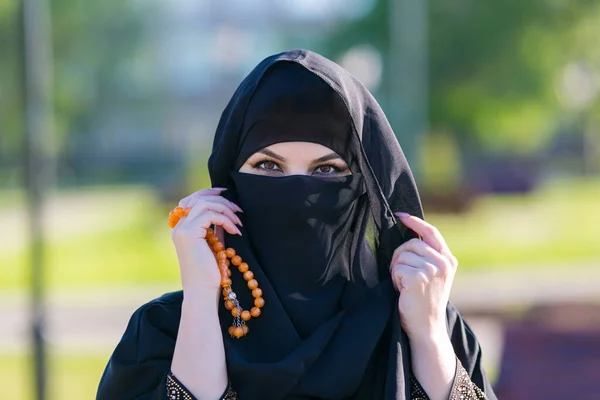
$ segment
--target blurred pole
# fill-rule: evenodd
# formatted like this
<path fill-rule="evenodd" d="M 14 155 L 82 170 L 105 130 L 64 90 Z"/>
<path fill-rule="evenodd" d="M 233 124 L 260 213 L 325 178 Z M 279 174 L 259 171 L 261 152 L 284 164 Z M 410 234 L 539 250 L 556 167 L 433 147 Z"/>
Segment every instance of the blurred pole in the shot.
<path fill-rule="evenodd" d="M 422 135 L 426 134 L 428 130 L 428 7 L 427 0 L 388 0 L 389 12 L 390 35 L 389 40 L 390 45 L 388 63 L 389 97 L 388 101 L 390 122 L 409 162 L 414 175 L 418 177 L 420 173 L 419 144 Z"/>
<path fill-rule="evenodd" d="M 44 291 L 43 198 L 46 187 L 54 177 L 52 172 L 54 164 L 52 156 L 53 141 L 52 96 L 52 47 L 49 6 L 46 0 L 23 0 L 21 4 L 21 48 L 23 72 L 25 158 L 25 183 L 27 191 L 28 222 L 31 246 L 30 251 L 31 329 L 33 352 L 32 364 L 35 383 L 35 399 L 46 400 L 46 360 L 44 338 L 45 318 Z"/>

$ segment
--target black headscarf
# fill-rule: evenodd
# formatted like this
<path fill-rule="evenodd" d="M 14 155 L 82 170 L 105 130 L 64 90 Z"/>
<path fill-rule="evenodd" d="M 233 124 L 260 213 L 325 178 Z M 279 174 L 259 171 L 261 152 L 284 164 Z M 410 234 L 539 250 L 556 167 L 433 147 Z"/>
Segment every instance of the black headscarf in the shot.
<path fill-rule="evenodd" d="M 260 317 L 249 321 L 250 334 L 239 340 L 230 338 L 226 332 L 232 317 L 222 306 L 219 312 L 225 340 L 228 374 L 241 399 L 357 399 L 409 399 L 410 345 L 400 326 L 397 306 L 398 296 L 393 289 L 388 267 L 393 249 L 415 235 L 397 222 L 392 211 L 401 211 L 423 217 L 416 187 L 402 151 L 379 105 L 362 85 L 335 63 L 309 51 L 297 50 L 269 57 L 257 66 L 241 84 L 222 115 L 215 137 L 209 168 L 213 186 L 230 188 L 224 195 L 244 208 L 242 236 L 226 236 L 226 245 L 234 248 L 250 266 L 261 287 L 266 304 Z M 181 292 L 164 296 L 146 305 L 135 313 L 104 374 L 97 399 L 160 398 L 174 348 L 181 309 Z M 287 141 L 304 141 L 322 144 L 337 152 L 350 166 L 353 175 L 334 178 L 308 176 L 268 177 L 237 172 L 248 156 L 268 145 Z M 449 304 L 447 310 L 449 332 L 456 354 L 477 385 L 493 396 L 481 365 L 479 344 L 457 311 Z M 253 303 L 242 276 L 234 272 L 232 285 L 243 307 Z M 118 395 L 114 388 L 120 385 L 130 397 Z"/>

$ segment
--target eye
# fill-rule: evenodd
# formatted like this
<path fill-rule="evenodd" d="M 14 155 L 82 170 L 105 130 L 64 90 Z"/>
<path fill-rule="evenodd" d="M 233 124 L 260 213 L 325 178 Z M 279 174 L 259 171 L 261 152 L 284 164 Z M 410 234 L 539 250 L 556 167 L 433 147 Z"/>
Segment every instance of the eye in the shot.
<path fill-rule="evenodd" d="M 254 167 L 255 168 L 262 171 L 282 171 L 282 170 L 276 162 L 268 160 L 264 160 L 266 161 L 261 161 L 255 164 Z"/>
<path fill-rule="evenodd" d="M 316 168 L 313 172 L 313 174 L 322 175 L 330 175 L 338 173 L 342 171 L 339 167 L 333 165 L 327 164 L 326 165 L 322 165 Z"/>

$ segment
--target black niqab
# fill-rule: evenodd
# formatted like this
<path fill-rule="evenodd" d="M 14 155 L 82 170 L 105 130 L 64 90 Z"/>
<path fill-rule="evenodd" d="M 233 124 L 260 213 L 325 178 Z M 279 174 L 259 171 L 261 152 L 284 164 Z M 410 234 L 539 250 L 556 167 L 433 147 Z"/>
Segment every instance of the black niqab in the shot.
<path fill-rule="evenodd" d="M 392 211 L 403 211 L 422 217 L 419 197 L 406 160 L 381 109 L 366 89 L 338 65 L 314 53 L 298 50 L 269 57 L 256 67 L 241 84 L 223 114 L 216 132 L 209 168 L 213 186 L 230 188 L 224 195 L 243 206 L 243 236 L 226 236 L 226 245 L 234 248 L 250 266 L 261 286 L 266 303 L 261 316 L 249 322 L 250 334 L 238 341 L 226 335 L 232 316 L 221 307 L 219 312 L 223 330 L 229 376 L 241 399 L 303 400 L 314 399 L 408 399 L 410 362 L 409 344 L 400 324 L 397 308 L 398 296 L 393 289 L 388 270 L 392 250 L 415 235 L 397 223 Z M 165 376 L 169 369 L 180 317 L 181 293 L 164 296 L 146 305 L 135 313 L 122 340 L 110 360 L 99 388 L 98 399 L 161 398 Z M 329 178 L 294 176 L 275 178 L 236 172 L 249 155 L 268 145 L 284 141 L 308 141 L 322 144 L 334 150 L 348 162 L 353 174 L 347 177 Z M 494 398 L 482 368 L 479 344 L 456 310 L 448 304 L 449 332 L 456 354 L 477 385 Z M 242 277 L 234 272 L 231 280 L 243 307 L 253 301 Z M 117 386 L 130 396 L 117 394 Z"/>

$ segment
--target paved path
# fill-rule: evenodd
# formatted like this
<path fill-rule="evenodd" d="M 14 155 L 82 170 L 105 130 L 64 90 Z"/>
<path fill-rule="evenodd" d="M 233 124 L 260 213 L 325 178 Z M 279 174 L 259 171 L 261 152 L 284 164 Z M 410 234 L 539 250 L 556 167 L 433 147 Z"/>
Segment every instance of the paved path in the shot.
<path fill-rule="evenodd" d="M 138 210 L 141 205 L 145 206 L 154 200 L 152 193 L 146 189 L 139 187 L 132 187 L 115 190 L 107 189 L 102 191 L 94 190 L 51 194 L 44 204 L 43 221 L 47 241 L 51 244 L 70 239 L 92 232 L 96 233 L 114 230 L 126 226 L 139 217 L 131 210 Z M 27 246 L 28 236 L 27 227 L 28 219 L 25 204 L 19 204 L 0 209 L 0 252 L 8 252 L 17 251 Z"/>

